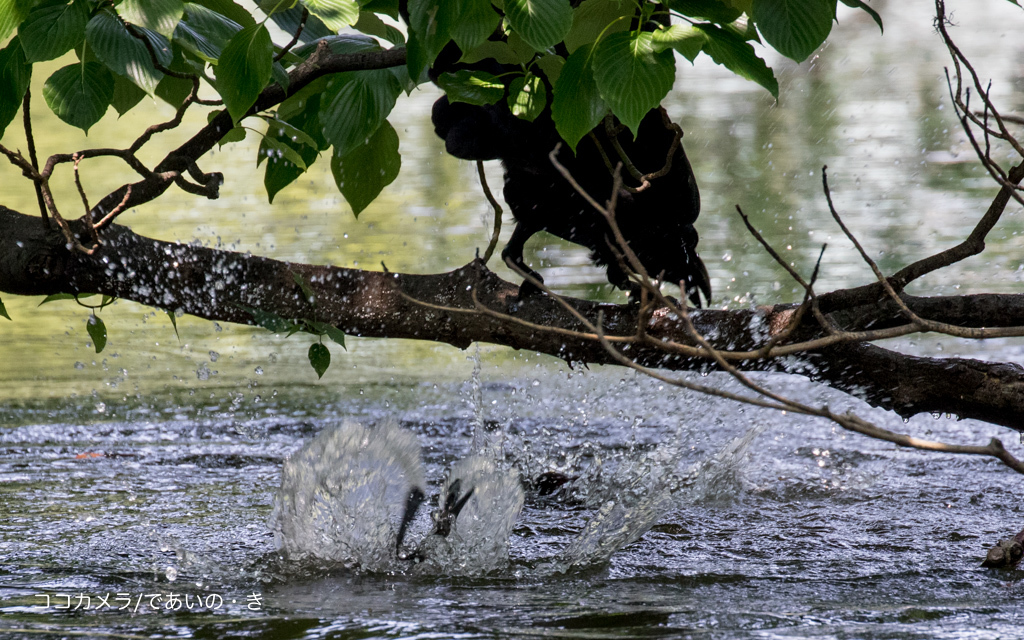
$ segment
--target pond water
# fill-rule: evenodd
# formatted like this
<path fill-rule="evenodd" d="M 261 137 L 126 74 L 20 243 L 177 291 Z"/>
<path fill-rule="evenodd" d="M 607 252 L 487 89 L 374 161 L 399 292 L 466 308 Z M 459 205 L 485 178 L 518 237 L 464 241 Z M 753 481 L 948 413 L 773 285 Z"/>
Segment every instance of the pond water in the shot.
<path fill-rule="evenodd" d="M 427 343 L 350 339 L 320 382 L 304 360 L 308 341 L 180 317 L 177 337 L 163 314 L 122 300 L 103 312 L 110 336 L 106 351 L 96 355 L 84 330 L 88 311 L 65 301 L 36 309 L 39 299 L 3 297 L 15 321 L 0 329 L 0 636 L 371 638 L 383 637 L 1019 638 L 1024 627 L 1024 573 L 980 570 L 986 547 L 1024 526 L 1020 480 L 993 462 L 895 450 L 825 424 L 686 394 L 615 368 L 573 369 L 547 356 L 486 347 L 465 352 Z M 705 206 L 697 228 L 720 308 L 795 299 L 799 293 L 746 234 L 732 207 L 739 202 L 773 243 L 806 274 L 828 241 L 821 290 L 867 282 L 871 274 L 832 225 L 820 189 L 820 167 L 827 163 L 838 208 L 884 268 L 891 270 L 965 237 L 995 191 L 976 164 L 949 106 L 942 70 L 948 60 L 931 26 L 929 2 L 872 2 L 887 21 L 884 37 L 865 14 L 842 10 L 831 40 L 813 60 L 798 66 L 778 61 L 782 102 L 704 61 L 682 68 L 667 107 L 683 126 Z M 422 449 L 428 495 L 483 432 L 501 443 L 501 460 L 529 479 L 553 470 L 573 479 L 551 498 L 530 491 L 509 540 L 509 563 L 484 576 L 392 569 L 384 572 L 290 566 L 277 555 L 270 517 L 285 459 L 317 434 L 352 418 L 370 426 L 390 416 L 415 435 Z M 426 116 L 437 93 L 426 90 L 400 102 L 394 121 L 402 139 L 403 178 L 355 220 L 320 165 L 268 206 L 252 168 L 258 135 L 211 155 L 203 169 L 225 171 L 228 181 L 218 202 L 174 193 L 123 217 L 138 233 L 309 262 L 427 273 L 459 267 L 486 243 L 490 221 L 471 166 L 443 156 Z M 952 3 L 959 42 L 1009 111 L 1024 112 L 1024 12 L 1006 1 Z M 603 562 L 595 547 L 571 570 L 554 574 L 543 566 L 568 548 L 609 502 L 636 507 L 650 478 L 668 473 L 681 478 L 647 533 Z M 1021 291 L 1024 215 L 1012 206 L 990 237 L 986 253 L 916 284 L 921 294 Z M 908 423 L 802 380 L 763 377 L 774 388 L 809 402 L 854 410 L 891 429 L 969 444 L 1000 436 L 1016 455 L 1024 455 L 1016 435 L 981 423 L 919 416 Z M 587 261 L 586 250 L 544 236 L 531 241 L 527 257 L 559 292 L 593 299 L 624 300 Z M 147 123 L 141 116 L 106 117 L 87 140 L 70 135 L 37 107 L 41 154 L 128 138 Z M 926 338 L 889 345 L 913 352 L 1024 362 L 1024 344 L 1006 339 L 983 345 Z M 15 171 L 0 166 L 4 205 L 31 213 L 35 197 Z M 92 199 L 118 184 L 119 167 L 83 168 Z M 79 197 L 69 181 L 56 196 L 70 210 Z M 3 144 L 24 147 L 13 127 Z M 489 167 L 491 186 L 500 184 L 500 167 Z M 46 72 L 35 73 L 36 95 Z"/>

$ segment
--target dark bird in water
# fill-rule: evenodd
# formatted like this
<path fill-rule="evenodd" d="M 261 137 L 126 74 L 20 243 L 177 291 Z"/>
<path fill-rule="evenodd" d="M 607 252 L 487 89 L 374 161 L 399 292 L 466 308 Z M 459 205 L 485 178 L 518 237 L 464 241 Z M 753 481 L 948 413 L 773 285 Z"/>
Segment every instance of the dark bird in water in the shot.
<path fill-rule="evenodd" d="M 661 108 L 650 111 L 641 121 L 635 140 L 630 131 L 610 117 L 581 140 L 575 154 L 563 143 L 555 155 L 582 189 L 601 204 L 612 198 L 614 167 L 626 158 L 631 165 L 621 169 L 622 183 L 613 216 L 625 241 L 651 277 L 682 285 L 692 303 L 701 307 L 700 293 L 710 300 L 711 288 L 707 272 L 695 249 L 699 238 L 694 226 L 700 211 L 700 196 L 693 172 L 681 142 L 682 132 Z M 629 264 L 607 221 L 552 164 L 549 155 L 561 141 L 548 108 L 532 122 L 513 116 L 505 100 L 484 107 L 450 101 L 444 96 L 433 105 L 432 121 L 449 154 L 467 160 L 501 160 L 505 171 L 504 196 L 518 224 L 502 253 L 504 261 L 542 281 L 541 276 L 526 266 L 522 253 L 527 240 L 541 230 L 590 249 L 593 262 L 606 267 L 608 280 L 618 288 L 629 291 L 631 300 L 638 300 L 639 286 L 630 281 L 624 266 Z M 532 292 L 525 282 L 520 294 Z"/>

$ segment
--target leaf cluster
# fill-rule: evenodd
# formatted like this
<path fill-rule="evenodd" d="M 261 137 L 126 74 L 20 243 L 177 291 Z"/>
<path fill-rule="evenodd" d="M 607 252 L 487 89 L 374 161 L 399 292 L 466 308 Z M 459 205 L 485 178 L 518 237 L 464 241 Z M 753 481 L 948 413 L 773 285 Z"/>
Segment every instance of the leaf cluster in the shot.
<path fill-rule="evenodd" d="M 771 69 L 752 46 L 764 42 L 797 62 L 807 58 L 829 35 L 838 0 L 429 0 L 258 0 L 256 12 L 229 0 L 0 0 L 0 42 L 10 39 L 0 53 L 0 135 L 13 120 L 29 85 L 34 64 L 73 54 L 77 60 L 52 72 L 43 85 L 45 103 L 61 120 L 86 132 L 112 107 L 122 116 L 149 96 L 180 107 L 200 80 L 207 104 L 223 105 L 237 126 L 222 138 L 221 144 L 244 139 L 248 128 L 238 122 L 254 114 L 266 121 L 257 157 L 270 201 L 328 151 L 333 179 L 357 216 L 397 177 L 401 167 L 398 135 L 387 119 L 401 93 L 429 80 L 427 71 L 443 51 L 453 51 L 468 68 L 436 78 L 451 100 L 483 105 L 505 100 L 515 116 L 533 121 L 549 108 L 559 133 L 572 148 L 610 112 L 634 132 L 644 114 L 661 103 L 676 79 L 676 54 L 691 62 L 701 53 L 737 74 L 756 82 L 778 97 L 778 84 Z M 346 72 L 326 76 L 288 97 L 274 113 L 252 114 L 257 97 L 271 84 L 288 90 L 289 71 L 307 59 L 322 44 L 333 53 L 374 55 L 388 48 L 406 47 L 408 64 L 403 68 Z M 268 20 L 293 38 L 285 45 L 274 42 Z M 840 0 L 869 12 L 881 24 L 879 16 L 860 0 Z M 408 41 L 396 22 L 401 12 L 407 23 Z"/>

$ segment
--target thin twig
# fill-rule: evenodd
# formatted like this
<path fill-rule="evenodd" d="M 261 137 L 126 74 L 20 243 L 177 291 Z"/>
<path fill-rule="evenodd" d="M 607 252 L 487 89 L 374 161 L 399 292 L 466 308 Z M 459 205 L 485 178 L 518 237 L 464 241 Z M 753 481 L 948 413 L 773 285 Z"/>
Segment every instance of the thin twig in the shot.
<path fill-rule="evenodd" d="M 309 14 L 308 8 L 303 6 L 298 26 L 295 33 L 292 38 L 274 57 L 273 62 L 278 62 L 297 44 L 306 24 Z"/>
<path fill-rule="evenodd" d="M 477 165 L 478 174 L 481 185 L 486 198 L 491 205 L 494 211 L 494 220 L 492 232 L 487 248 L 482 259 L 483 263 L 486 264 L 493 254 L 498 243 L 502 224 L 502 215 L 503 211 L 490 189 L 486 179 L 483 162 L 478 160 Z"/>
<path fill-rule="evenodd" d="M 38 174 L 39 167 L 31 121 L 30 109 L 31 97 L 31 92 L 30 88 L 26 90 L 23 100 L 23 123 L 31 165 Z M 44 227 L 49 230 L 50 225 L 41 187 L 37 181 L 33 180 L 33 184 Z"/>

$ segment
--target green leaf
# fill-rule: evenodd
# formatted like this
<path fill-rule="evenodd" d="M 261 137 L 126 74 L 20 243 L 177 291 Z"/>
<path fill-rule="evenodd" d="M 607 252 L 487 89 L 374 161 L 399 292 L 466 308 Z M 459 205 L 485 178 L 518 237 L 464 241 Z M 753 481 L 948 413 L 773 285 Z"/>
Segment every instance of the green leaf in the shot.
<path fill-rule="evenodd" d="M 440 75 L 436 82 L 441 87 L 452 102 L 462 102 L 479 106 L 493 104 L 501 100 L 505 95 L 505 86 L 497 77 L 484 71 L 463 69 L 453 73 L 445 73 Z"/>
<path fill-rule="evenodd" d="M 573 10 L 568 0 L 505 0 L 505 14 L 513 30 L 517 33 L 536 50 L 543 51 L 553 46 L 565 38 L 573 23 Z"/>
<path fill-rule="evenodd" d="M 151 56 L 144 43 L 130 34 L 121 19 L 111 11 L 103 10 L 96 13 L 86 26 L 86 36 L 88 45 L 98 59 L 112 71 L 131 80 L 148 94 L 153 95 L 157 85 L 164 76 L 154 67 Z M 164 58 L 161 63 L 169 63 L 171 59 L 169 44 L 159 36 L 155 36 L 161 40 L 150 39 L 155 51 L 162 54 Z"/>
<path fill-rule="evenodd" d="M 724 25 L 732 22 L 738 18 L 744 11 L 734 6 L 718 0 L 668 0 L 666 4 L 671 9 L 689 17 L 706 20 Z"/>
<path fill-rule="evenodd" d="M 332 78 L 328 84 L 320 114 L 324 137 L 333 144 L 335 154 L 339 157 L 344 157 L 357 147 L 366 143 L 367 138 L 373 134 L 390 113 L 402 89 L 394 75 L 385 70 L 342 73 Z"/>
<path fill-rule="evenodd" d="M 307 7 L 312 14 L 316 16 L 333 31 L 338 31 L 356 23 L 359 17 L 359 5 L 353 0 L 303 0 L 303 4 Z"/>
<path fill-rule="evenodd" d="M 206 62 L 217 63 L 225 46 L 243 27 L 233 20 L 204 6 L 190 2 L 185 4 L 184 18 L 178 24 L 174 33 L 173 41 Z"/>
<path fill-rule="evenodd" d="M 24 51 L 20 43 L 20 38 L 16 36 L 10 42 L 6 48 L 0 50 L 0 137 L 2 137 L 6 128 L 13 120 L 17 114 L 30 83 L 32 66 L 26 62 Z"/>
<path fill-rule="evenodd" d="M 710 24 L 699 24 L 694 27 L 709 37 L 702 50 L 716 62 L 740 76 L 756 82 L 769 91 L 774 97 L 778 98 L 778 83 L 771 68 L 761 59 L 756 56 L 753 46 L 734 33 Z"/>
<path fill-rule="evenodd" d="M 307 301 L 311 304 L 315 306 L 316 296 L 314 291 L 300 274 L 293 272 L 292 271 L 293 279 L 300 288 Z"/>
<path fill-rule="evenodd" d="M 398 134 L 386 119 L 366 143 L 341 156 L 337 152 L 337 146 L 331 160 L 332 172 L 339 189 L 357 216 L 374 200 L 385 187 L 395 180 L 399 173 L 401 165 Z"/>
<path fill-rule="evenodd" d="M 509 46 L 516 56 L 515 63 L 521 65 L 529 65 L 538 52 L 534 47 L 524 40 L 522 36 L 517 32 L 513 32 L 508 35 L 507 40 Z"/>
<path fill-rule="evenodd" d="M 575 153 L 578 142 L 603 120 L 608 111 L 608 106 L 601 97 L 594 79 L 591 64 L 592 45 L 584 45 L 571 54 L 562 69 L 554 89 L 552 101 L 552 116 L 559 134 Z"/>
<path fill-rule="evenodd" d="M 263 160 L 269 158 L 271 163 L 286 160 L 304 171 L 308 168 L 301 155 L 291 146 L 285 142 L 274 137 L 264 136 L 261 143 L 257 156 L 257 166 L 261 165 Z"/>
<path fill-rule="evenodd" d="M 624 32 L 610 35 L 600 41 L 595 47 L 593 63 L 594 77 L 601 95 L 616 116 L 636 135 L 639 124 L 648 111 L 657 107 L 670 90 L 675 78 L 675 58 L 671 51 L 655 52 L 652 45 L 653 34 L 648 32 Z"/>
<path fill-rule="evenodd" d="M 192 0 L 191 4 L 200 5 L 210 10 L 220 14 L 235 22 L 242 28 L 252 26 L 256 23 L 251 13 L 232 0 Z"/>
<path fill-rule="evenodd" d="M 95 62 L 85 63 L 68 65 L 54 72 L 45 82 L 43 88 L 43 97 L 49 107 L 63 121 L 88 133 L 88 129 L 102 118 L 112 100 L 114 88 L 114 77 L 102 64 Z"/>
<path fill-rule="evenodd" d="M 332 325 L 327 325 L 325 328 L 326 335 L 333 341 L 347 350 L 345 343 L 345 333 Z"/>
<path fill-rule="evenodd" d="M 2 299 L 0 299 L 0 316 L 1 316 L 9 320 L 13 320 L 12 319 L 9 315 L 2 301 Z"/>
<path fill-rule="evenodd" d="M 858 8 L 863 10 L 869 14 L 879 27 L 881 32 L 884 33 L 884 28 L 881 17 L 878 12 L 866 4 L 861 0 L 840 0 L 844 4 L 852 8 Z M 1017 0 L 1009 0 L 1018 6 Z"/>
<path fill-rule="evenodd" d="M 308 351 L 308 358 L 311 365 L 320 379 L 329 367 L 331 357 L 328 348 L 323 344 L 318 342 L 311 345 Z"/>
<path fill-rule="evenodd" d="M 33 5 L 33 0 L 0 0 L 0 42 L 5 41 L 25 18 L 29 13 Z"/>
<path fill-rule="evenodd" d="M 533 74 L 527 74 L 513 79 L 509 89 L 508 103 L 512 113 L 517 117 L 530 122 L 534 121 L 542 112 L 547 103 L 547 93 L 546 88 L 541 78 Z"/>
<path fill-rule="evenodd" d="M 258 326 L 274 333 L 285 333 L 295 325 L 278 315 L 273 313 L 238 304 L 239 308 L 249 313 Z"/>
<path fill-rule="evenodd" d="M 830 33 L 836 8 L 836 0 L 754 0 L 752 4 L 751 15 L 764 39 L 781 53 L 797 62 L 802 62 L 820 46 Z"/>
<path fill-rule="evenodd" d="M 122 116 L 135 106 L 146 96 L 146 92 L 131 81 L 119 75 L 114 75 L 114 90 L 111 103 L 120 116 Z"/>
<path fill-rule="evenodd" d="M 573 10 L 573 20 L 571 28 L 565 37 L 565 44 L 570 54 L 583 45 L 595 42 L 600 36 L 618 32 L 628 30 L 636 6 L 632 3 L 619 0 L 586 0 Z"/>
<path fill-rule="evenodd" d="M 267 135 L 272 135 L 279 139 L 287 140 L 294 144 L 295 143 L 304 144 L 315 149 L 318 148 L 318 142 L 311 136 L 301 129 L 275 116 L 261 116 L 268 124 Z"/>
<path fill-rule="evenodd" d="M 170 310 L 165 311 L 171 323 L 175 333 L 176 337 L 180 344 L 180 334 L 179 334 L 176 322 L 176 317 L 174 312 Z"/>
<path fill-rule="evenodd" d="M 396 20 L 400 18 L 399 4 L 399 0 L 359 0 L 363 10 L 379 14 L 385 14 Z"/>
<path fill-rule="evenodd" d="M 451 0 L 409 0 L 408 6 L 410 15 L 409 24 L 409 35 L 407 47 L 407 65 L 410 77 L 418 80 L 425 69 L 431 65 L 438 54 L 451 39 L 451 32 L 458 22 L 461 3 Z"/>
<path fill-rule="evenodd" d="M 319 114 L 321 94 L 327 83 L 321 80 L 318 88 L 315 83 L 308 86 L 281 105 L 276 122 L 285 122 L 304 133 L 314 142 L 314 146 L 302 145 L 297 149 L 307 167 L 315 161 L 320 151 L 330 147 L 322 135 Z M 291 183 L 304 172 L 300 167 L 282 158 L 279 162 L 267 162 L 264 180 L 264 184 L 271 203 L 278 192 Z M 271 124 L 266 135 L 292 139 L 288 130 Z"/>
<path fill-rule="evenodd" d="M 554 86 L 558 79 L 562 69 L 566 61 L 562 56 L 555 54 L 549 54 L 538 59 L 537 66 L 543 71 L 551 86 Z"/>
<path fill-rule="evenodd" d="M 80 44 L 85 36 L 85 28 L 89 18 L 89 8 L 86 0 L 76 0 L 71 4 L 67 4 L 67 0 L 49 0 L 33 9 L 18 29 L 19 39 L 22 44 L 28 63 L 55 59 Z"/>
<path fill-rule="evenodd" d="M 494 10 L 490 0 L 464 0 L 462 11 L 457 22 L 451 30 L 451 37 L 459 47 L 461 51 L 470 51 L 486 41 L 490 35 L 494 33 L 499 25 L 500 17 Z"/>
<path fill-rule="evenodd" d="M 117 7 L 117 13 L 130 23 L 160 34 L 166 38 L 170 39 L 183 15 L 185 3 L 181 0 L 123 0 Z"/>
<path fill-rule="evenodd" d="M 312 321 L 308 321 L 309 324 L 318 335 L 326 335 L 332 340 L 347 350 L 345 346 L 345 333 L 333 325 L 324 322 Z"/>
<path fill-rule="evenodd" d="M 89 335 L 92 339 L 96 353 L 100 353 L 105 348 L 107 340 L 107 332 L 104 322 L 97 316 L 93 314 L 88 317 L 86 329 Z"/>
<path fill-rule="evenodd" d="M 43 299 L 37 306 L 41 306 L 48 303 L 56 301 L 67 300 L 76 298 L 75 294 L 63 293 L 59 293 L 57 294 L 52 294 Z"/>
<path fill-rule="evenodd" d="M 365 10 L 360 12 L 358 21 L 355 23 L 354 28 L 359 31 L 366 34 L 386 39 L 393 44 L 400 46 L 405 44 L 405 38 L 401 31 L 394 27 L 383 22 L 375 13 Z"/>
<path fill-rule="evenodd" d="M 691 26 L 673 25 L 671 27 L 653 32 L 652 43 L 654 50 L 659 52 L 669 48 L 677 51 L 692 63 L 707 41 L 706 33 Z"/>
<path fill-rule="evenodd" d="M 500 64 L 519 64 L 519 57 L 506 41 L 486 41 L 474 49 L 463 54 L 459 61 L 463 63 L 470 64 L 489 58 L 492 58 Z"/>
<path fill-rule="evenodd" d="M 191 92 L 193 84 L 190 80 L 168 76 L 164 76 L 155 89 L 155 95 L 175 108 L 179 107 Z M 166 65 L 169 69 L 182 73 L 193 73 L 197 72 L 185 59 L 182 49 L 177 41 L 172 46 L 173 57 L 170 64 Z"/>
<path fill-rule="evenodd" d="M 241 119 L 253 105 L 260 93 L 270 80 L 272 68 L 273 48 L 269 33 L 263 24 L 243 29 L 233 37 L 223 51 L 216 72 L 218 89 L 230 114 L 235 122 Z"/>

